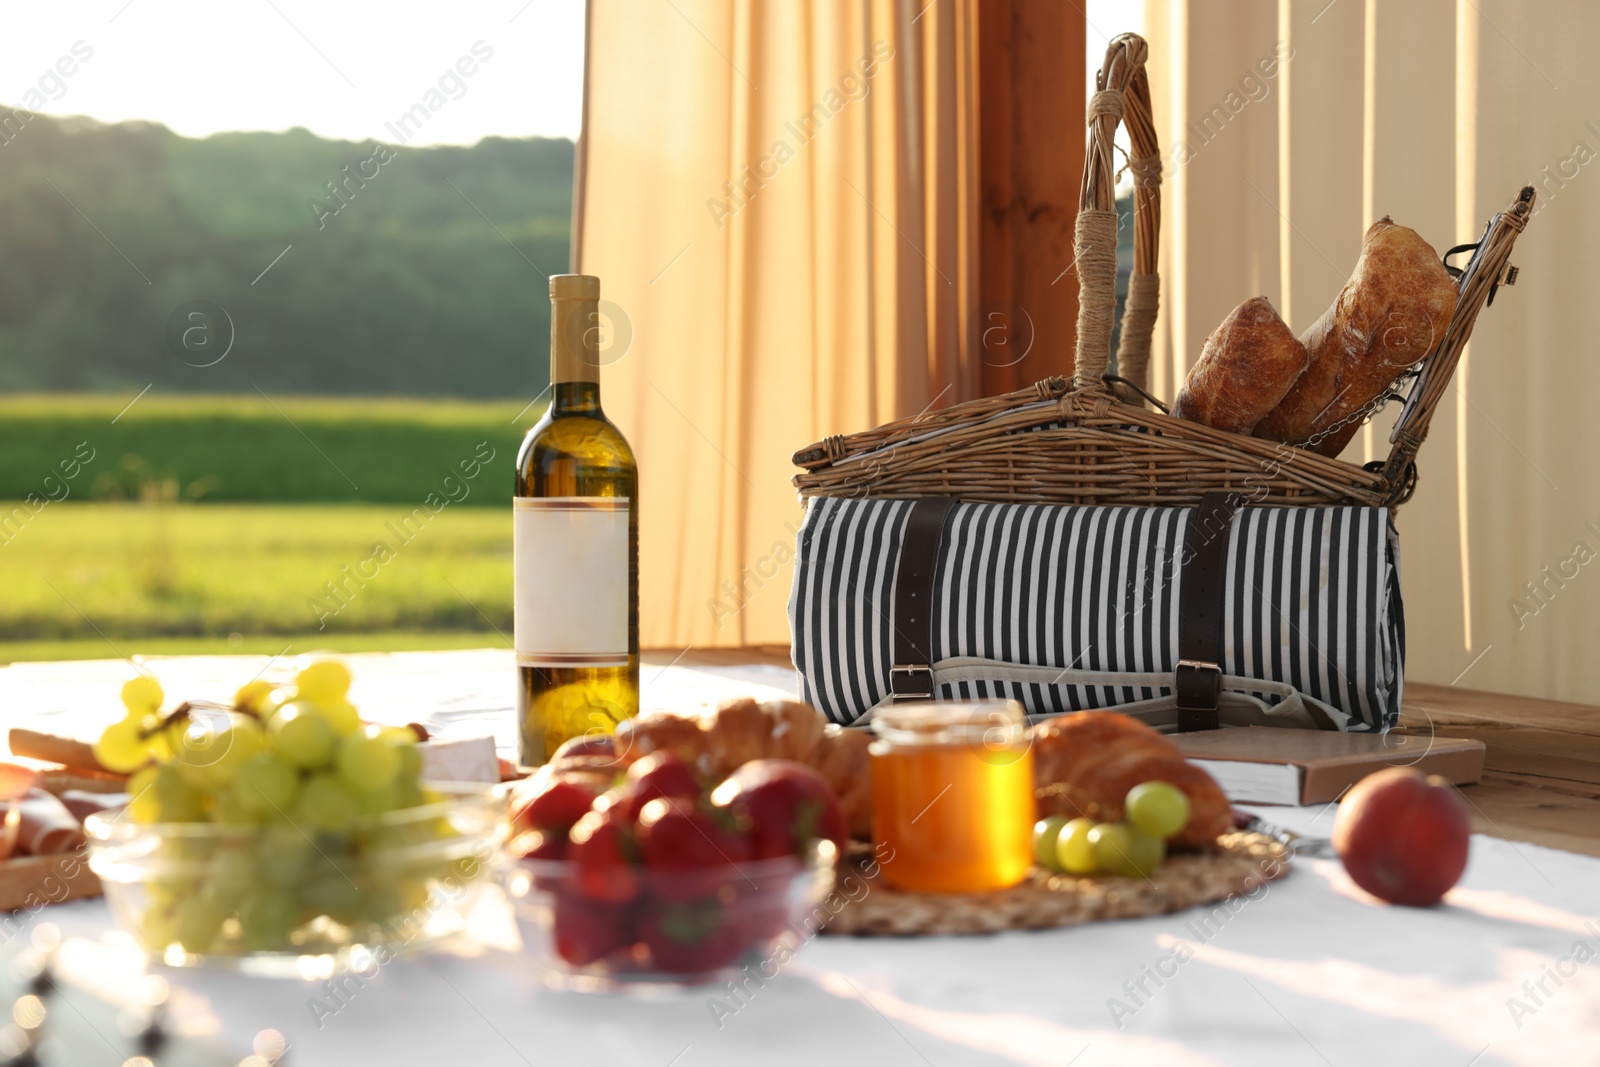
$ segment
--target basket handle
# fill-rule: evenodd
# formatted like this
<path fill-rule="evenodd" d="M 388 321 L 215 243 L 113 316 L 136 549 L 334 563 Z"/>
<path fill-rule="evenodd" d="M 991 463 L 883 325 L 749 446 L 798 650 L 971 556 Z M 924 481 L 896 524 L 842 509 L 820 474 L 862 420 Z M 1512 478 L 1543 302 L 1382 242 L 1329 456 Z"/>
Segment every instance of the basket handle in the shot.
<path fill-rule="evenodd" d="M 1508 265 L 1514 243 L 1532 215 L 1536 195 L 1533 186 L 1525 186 L 1510 206 L 1490 220 L 1483 238 L 1458 281 L 1460 292 L 1453 315 L 1432 354 L 1424 361 L 1391 433 L 1391 452 L 1383 467 L 1384 478 L 1397 489 L 1408 481 L 1407 469 L 1414 461 L 1431 424 L 1431 420 L 1461 358 L 1478 316 L 1500 284 L 1513 284 L 1517 272 Z"/>
<path fill-rule="evenodd" d="M 1107 389 L 1102 377 L 1108 368 L 1115 301 L 1118 217 L 1115 209 L 1114 136 L 1119 122 L 1127 127 L 1132 153 L 1127 162 L 1134 180 L 1134 233 L 1135 261 L 1122 318 L 1118 373 L 1141 389 L 1146 387 L 1151 342 L 1159 303 L 1158 247 L 1160 218 L 1161 158 L 1151 112 L 1150 92 L 1145 66 L 1149 46 L 1140 36 L 1124 33 L 1110 42 L 1087 111 L 1088 136 L 1081 193 L 1074 233 L 1074 260 L 1079 278 L 1079 305 L 1073 386 L 1078 389 Z"/>

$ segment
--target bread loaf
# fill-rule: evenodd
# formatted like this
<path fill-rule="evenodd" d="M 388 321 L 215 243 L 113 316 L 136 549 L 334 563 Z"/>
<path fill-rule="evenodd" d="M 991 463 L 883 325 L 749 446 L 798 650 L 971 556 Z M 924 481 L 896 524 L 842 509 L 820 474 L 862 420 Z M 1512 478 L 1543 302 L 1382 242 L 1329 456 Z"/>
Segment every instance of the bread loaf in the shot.
<path fill-rule="evenodd" d="M 1412 229 L 1395 224 L 1387 215 L 1369 227 L 1354 273 L 1327 312 L 1301 337 L 1311 363 L 1283 399 L 1253 430 L 1256 437 L 1299 445 L 1326 434 L 1311 450 L 1336 457 L 1358 430 L 1362 420 L 1354 417 L 1389 387 L 1402 371 L 1426 358 L 1443 335 L 1454 311 L 1459 290 L 1432 247 Z M 1332 433 L 1326 432 L 1348 419 L 1348 423 Z"/>
<path fill-rule="evenodd" d="M 1194 365 L 1172 408 L 1172 415 L 1231 433 L 1249 434 L 1264 417 L 1277 406 L 1306 369 L 1309 354 L 1264 295 L 1249 299 L 1237 306 L 1206 339 L 1198 362 Z"/>

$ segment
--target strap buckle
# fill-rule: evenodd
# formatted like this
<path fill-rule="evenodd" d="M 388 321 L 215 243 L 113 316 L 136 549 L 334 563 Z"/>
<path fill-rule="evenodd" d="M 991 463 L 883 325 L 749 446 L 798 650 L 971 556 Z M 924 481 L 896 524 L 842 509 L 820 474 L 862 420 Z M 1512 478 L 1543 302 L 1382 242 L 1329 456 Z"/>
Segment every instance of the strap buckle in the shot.
<path fill-rule="evenodd" d="M 925 664 L 915 665 L 905 665 L 897 664 L 890 667 L 890 685 L 891 693 L 895 701 L 915 699 L 931 699 L 934 694 L 933 672 L 931 666 Z"/>
<path fill-rule="evenodd" d="M 1218 664 L 1193 660 L 1183 659 L 1178 662 L 1175 673 L 1175 693 L 1178 716 L 1177 729 L 1182 732 L 1219 728 L 1218 710 L 1222 688 L 1222 672 Z"/>

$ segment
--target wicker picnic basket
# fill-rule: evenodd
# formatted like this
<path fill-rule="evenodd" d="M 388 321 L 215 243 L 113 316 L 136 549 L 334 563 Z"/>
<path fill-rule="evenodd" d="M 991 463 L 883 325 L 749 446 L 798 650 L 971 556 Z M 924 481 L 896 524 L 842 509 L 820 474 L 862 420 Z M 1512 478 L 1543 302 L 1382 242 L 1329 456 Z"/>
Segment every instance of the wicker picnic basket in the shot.
<path fill-rule="evenodd" d="M 1526 186 L 1508 209 L 1492 217 L 1481 240 L 1445 253 L 1474 252 L 1458 276 L 1460 295 L 1453 317 L 1434 349 L 1356 417 L 1364 421 L 1388 400 L 1404 400 L 1387 459 L 1362 466 L 1266 440 L 1225 432 L 1170 416 L 1144 387 L 1158 300 L 1157 259 L 1161 166 L 1145 69 L 1147 42 L 1127 33 L 1112 41 L 1089 104 L 1085 171 L 1075 230 L 1075 262 L 1081 288 L 1074 375 L 1041 380 L 1034 387 L 963 403 L 854 434 L 829 437 L 794 454 L 801 497 L 954 498 L 979 502 L 1107 505 L 1192 506 L 1208 491 L 1240 492 L 1257 506 L 1398 506 L 1410 498 L 1416 482 L 1415 459 L 1476 320 L 1499 286 L 1516 280 L 1508 258 L 1532 211 L 1535 191 Z M 1119 120 L 1128 128 L 1134 189 L 1134 264 L 1121 323 L 1118 376 L 1107 375 L 1115 303 L 1117 214 L 1114 207 L 1113 138 Z"/>

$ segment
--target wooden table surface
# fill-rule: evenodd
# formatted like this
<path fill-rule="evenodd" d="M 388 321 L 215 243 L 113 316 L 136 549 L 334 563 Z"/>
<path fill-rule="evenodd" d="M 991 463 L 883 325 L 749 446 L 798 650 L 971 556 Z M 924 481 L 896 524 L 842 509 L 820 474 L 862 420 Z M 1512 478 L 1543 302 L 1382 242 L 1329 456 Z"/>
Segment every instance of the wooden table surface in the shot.
<path fill-rule="evenodd" d="M 1408 735 L 1476 738 L 1487 747 L 1484 780 L 1462 792 L 1473 807 L 1473 831 L 1600 857 L 1600 707 L 1502 695 L 1447 686 L 1407 682 L 1399 731 Z M 684 664 L 721 665 L 756 662 L 790 666 L 788 648 L 770 647 L 688 652 L 682 658 Z"/>
<path fill-rule="evenodd" d="M 1600 707 L 1502 695 L 1444 686 L 1406 683 L 1399 730 L 1409 734 L 1476 738 L 1487 747 L 1484 780 L 1461 793 L 1473 806 L 1474 831 L 1600 857 Z"/>

